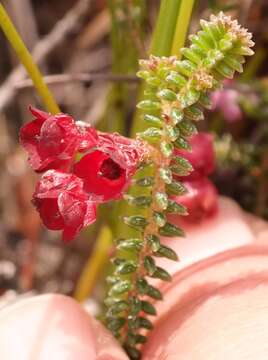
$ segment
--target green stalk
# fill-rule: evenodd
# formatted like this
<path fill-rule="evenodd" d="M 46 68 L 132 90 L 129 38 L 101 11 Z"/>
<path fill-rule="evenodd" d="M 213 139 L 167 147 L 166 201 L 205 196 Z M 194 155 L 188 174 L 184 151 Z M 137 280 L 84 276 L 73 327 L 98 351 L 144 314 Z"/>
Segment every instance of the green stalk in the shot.
<path fill-rule="evenodd" d="M 181 0 L 162 0 L 161 3 L 158 17 L 157 21 L 153 35 L 150 49 L 149 53 L 158 56 L 169 56 L 170 54 L 172 44 L 177 21 L 181 2 Z"/>
<path fill-rule="evenodd" d="M 60 110 L 51 93 L 44 81 L 40 72 L 38 68 L 34 62 L 31 55 L 25 45 L 8 15 L 5 9 L 0 2 L 0 25 L 6 37 L 14 49 L 18 56 L 20 61 L 24 66 L 29 76 L 32 80 L 35 87 L 48 111 L 54 114 L 59 113 Z"/>
<path fill-rule="evenodd" d="M 184 46 L 186 37 L 188 30 L 192 12 L 195 1 L 196 0 L 181 0 L 181 3 L 177 18 L 177 21 L 174 35 L 172 44 L 171 49 L 170 55 L 176 55 L 179 59 L 181 56 L 180 52 L 179 50 Z"/>
<path fill-rule="evenodd" d="M 192 11 L 194 0 L 162 0 L 161 3 L 155 28 L 153 34 L 149 53 L 158 56 L 170 56 L 173 46 L 175 49 L 178 56 L 180 47 L 184 45 L 185 37 L 186 36 L 190 19 L 190 15 Z M 131 131 L 131 136 L 135 137 L 136 133 L 145 130 L 147 126 L 141 118 L 142 114 L 140 110 L 136 108 Z M 133 230 L 129 229 L 125 224 L 118 222 L 116 230 L 116 234 L 122 236 L 129 236 L 133 235 Z M 120 203 L 119 215 L 131 215 L 135 210 L 129 208 L 125 203 Z M 146 84 L 142 83 L 140 90 L 140 93 L 138 99 L 139 101 L 143 100 Z M 180 37 L 179 31 L 181 31 L 185 34 Z M 187 3 L 190 9 L 187 11 Z M 183 25 L 179 25 L 181 21 Z M 140 192 L 140 189 L 136 190 Z"/>

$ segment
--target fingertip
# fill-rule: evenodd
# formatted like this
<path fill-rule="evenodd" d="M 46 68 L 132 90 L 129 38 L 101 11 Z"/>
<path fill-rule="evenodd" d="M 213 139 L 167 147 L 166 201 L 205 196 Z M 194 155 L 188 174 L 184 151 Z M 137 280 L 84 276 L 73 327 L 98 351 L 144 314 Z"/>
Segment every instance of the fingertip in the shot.
<path fill-rule="evenodd" d="M 28 359 L 40 360 L 55 359 L 60 360 L 73 359 L 86 360 L 90 359 L 103 360 L 127 360 L 126 355 L 111 335 L 102 325 L 97 323 L 91 316 L 87 314 L 81 306 L 72 299 L 66 296 L 55 294 L 47 294 L 24 300 L 6 308 L 0 315 L 0 342 L 1 360 L 30 360 Z"/>

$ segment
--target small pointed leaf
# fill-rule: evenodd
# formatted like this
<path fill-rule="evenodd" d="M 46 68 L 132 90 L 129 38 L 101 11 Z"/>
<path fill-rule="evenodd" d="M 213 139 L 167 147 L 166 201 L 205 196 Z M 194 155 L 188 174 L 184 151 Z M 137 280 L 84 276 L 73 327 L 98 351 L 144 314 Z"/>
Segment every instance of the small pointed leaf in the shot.
<path fill-rule="evenodd" d="M 152 275 L 156 269 L 156 267 L 154 259 L 150 256 L 145 256 L 144 261 L 144 266 L 147 271 L 149 275 Z"/>
<path fill-rule="evenodd" d="M 168 206 L 166 210 L 167 213 L 171 213 L 180 215 L 184 216 L 188 215 L 188 212 L 186 207 L 180 204 L 173 200 L 169 199 L 168 202 Z"/>
<path fill-rule="evenodd" d="M 174 181 L 170 184 L 167 184 L 166 186 L 166 190 L 169 195 L 182 195 L 186 193 L 187 193 L 187 191 L 186 187 L 182 184 L 176 181 Z"/>
<path fill-rule="evenodd" d="M 167 271 L 160 267 L 157 267 L 155 271 L 152 276 L 152 277 L 160 279 L 164 281 L 168 281 L 168 282 L 172 280 L 171 276 L 170 275 Z"/>
<path fill-rule="evenodd" d="M 172 237 L 177 237 L 175 236 L 184 237 L 185 235 L 185 234 L 183 230 L 175 225 L 174 225 L 170 223 L 166 223 L 164 226 L 159 229 L 159 234 L 163 236 Z"/>
<path fill-rule="evenodd" d="M 144 217 L 137 215 L 132 215 L 134 216 L 124 217 L 123 219 L 126 224 L 131 227 L 135 229 L 140 230 L 144 229 L 148 223 L 147 221 Z"/>
<path fill-rule="evenodd" d="M 155 308 L 150 302 L 146 301 L 142 301 L 141 303 L 141 307 L 142 311 L 143 311 L 148 314 L 151 315 L 156 315 L 156 310 Z"/>
<path fill-rule="evenodd" d="M 180 260 L 179 259 L 175 251 L 172 249 L 164 245 L 161 245 L 159 249 L 154 253 L 154 255 L 160 257 L 164 257 L 171 260 L 176 261 Z"/>

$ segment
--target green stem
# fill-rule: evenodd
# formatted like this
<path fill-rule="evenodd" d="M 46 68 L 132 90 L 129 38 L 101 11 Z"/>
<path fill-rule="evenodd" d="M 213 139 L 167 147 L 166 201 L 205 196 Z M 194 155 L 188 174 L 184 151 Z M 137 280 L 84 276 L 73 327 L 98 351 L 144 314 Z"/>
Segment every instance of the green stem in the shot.
<path fill-rule="evenodd" d="M 196 0 L 181 0 L 181 3 L 177 18 L 177 21 L 174 35 L 172 44 L 171 49 L 170 55 L 176 55 L 179 59 L 181 56 L 180 52 L 179 50 L 184 46 L 186 37 L 187 34 L 193 8 L 195 1 Z"/>
<path fill-rule="evenodd" d="M 31 55 L 25 45 L 8 15 L 5 9 L 0 2 L 0 25 L 5 35 L 17 54 L 21 62 L 24 66 L 27 71 L 29 76 L 32 80 L 35 87 L 48 111 L 54 114 L 61 112 L 51 93 L 44 81 L 40 72 L 38 68 L 34 62 Z"/>
<path fill-rule="evenodd" d="M 150 49 L 149 53 L 158 56 L 169 56 L 170 54 L 173 39 L 179 11 L 181 2 L 181 0 L 162 0 L 161 3 L 158 17 L 157 21 L 153 35 Z"/>

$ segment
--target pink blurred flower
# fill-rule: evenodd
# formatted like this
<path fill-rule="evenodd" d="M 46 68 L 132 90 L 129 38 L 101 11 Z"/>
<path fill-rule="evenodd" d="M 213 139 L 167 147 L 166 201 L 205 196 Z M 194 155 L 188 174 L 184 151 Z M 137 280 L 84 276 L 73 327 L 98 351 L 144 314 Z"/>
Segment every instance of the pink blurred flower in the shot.
<path fill-rule="evenodd" d="M 199 222 L 205 218 L 209 217 L 216 213 L 218 206 L 218 193 L 216 188 L 210 180 L 205 177 L 193 180 L 185 181 L 184 180 L 183 185 L 187 188 L 188 192 L 182 196 L 173 196 L 172 199 L 179 203 L 183 205 L 187 208 L 189 215 L 184 218 L 186 222 Z"/>
<path fill-rule="evenodd" d="M 189 151 L 175 149 L 175 155 L 181 156 L 189 161 L 194 169 L 187 177 L 183 177 L 183 179 L 194 179 L 210 175 L 214 171 L 215 165 L 215 157 L 213 145 L 213 136 L 210 134 L 205 132 L 201 132 L 191 137 L 189 141 L 193 150 Z"/>
<path fill-rule="evenodd" d="M 218 90 L 214 91 L 211 95 L 212 106 L 211 110 L 220 110 L 223 114 L 223 115 L 226 120 L 227 121 L 231 123 L 241 120 L 243 115 L 239 105 L 239 94 L 237 90 L 228 88 L 223 88 L 222 90 Z"/>

